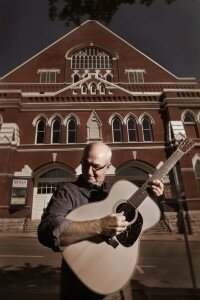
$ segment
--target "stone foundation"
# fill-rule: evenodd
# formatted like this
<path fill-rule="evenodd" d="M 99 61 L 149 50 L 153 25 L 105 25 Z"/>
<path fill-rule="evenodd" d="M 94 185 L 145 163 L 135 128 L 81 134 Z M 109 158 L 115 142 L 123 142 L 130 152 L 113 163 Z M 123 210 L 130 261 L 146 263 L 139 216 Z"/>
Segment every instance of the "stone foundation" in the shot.
<path fill-rule="evenodd" d="M 0 232 L 23 232 L 24 228 L 24 218 L 0 218 Z"/>
<path fill-rule="evenodd" d="M 189 234 L 200 235 L 200 211 L 188 211 L 188 213 L 184 212 L 183 212 L 185 223 L 187 227 L 187 230 Z M 174 233 L 184 233 L 180 231 L 184 230 L 183 229 L 181 225 L 180 214 L 179 216 L 177 212 L 165 212 L 165 215 L 169 222 L 171 228 Z M 180 220 L 178 225 L 178 219 Z"/>

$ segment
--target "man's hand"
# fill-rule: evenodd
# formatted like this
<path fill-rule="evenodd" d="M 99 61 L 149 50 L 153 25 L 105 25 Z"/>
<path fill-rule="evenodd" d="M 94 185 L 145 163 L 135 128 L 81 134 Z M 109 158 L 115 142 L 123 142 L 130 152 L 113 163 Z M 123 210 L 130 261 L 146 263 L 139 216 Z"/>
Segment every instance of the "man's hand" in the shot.
<path fill-rule="evenodd" d="M 154 180 L 151 182 L 149 182 L 151 186 L 152 191 L 155 196 L 158 197 L 162 195 L 163 195 L 164 190 L 164 186 L 162 182 L 159 180 Z"/>
<path fill-rule="evenodd" d="M 126 229 L 129 224 L 129 222 L 127 222 L 123 212 L 119 213 L 114 213 L 100 219 L 101 233 L 109 236 L 113 236 L 117 235 L 121 233 Z"/>

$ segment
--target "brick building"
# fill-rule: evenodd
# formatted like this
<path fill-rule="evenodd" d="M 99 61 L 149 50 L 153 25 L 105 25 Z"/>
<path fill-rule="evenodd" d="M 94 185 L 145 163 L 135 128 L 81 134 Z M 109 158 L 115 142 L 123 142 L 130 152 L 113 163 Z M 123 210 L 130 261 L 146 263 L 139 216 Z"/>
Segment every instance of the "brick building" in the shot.
<path fill-rule="evenodd" d="M 0 79 L 0 217 L 4 225 L 14 219 L 23 221 L 25 218 L 40 219 L 43 209 L 47 204 L 55 188 L 62 182 L 74 180 L 81 171 L 80 161 L 83 148 L 89 142 L 99 140 L 108 144 L 113 150 L 112 168 L 106 178 L 112 182 L 122 178 L 126 178 L 140 185 L 147 179 L 149 173 L 153 173 L 157 165 L 168 158 L 174 151 L 174 141 L 180 139 L 180 134 L 192 138 L 197 145 L 187 154 L 182 157 L 178 165 L 165 177 L 165 198 L 162 204 L 164 212 L 177 211 L 177 200 L 181 197 L 185 199 L 185 206 L 193 216 L 199 215 L 200 207 L 200 155 L 199 151 L 200 139 L 200 90 L 195 78 L 178 78 L 154 61 L 96 21 L 87 21 Z"/>

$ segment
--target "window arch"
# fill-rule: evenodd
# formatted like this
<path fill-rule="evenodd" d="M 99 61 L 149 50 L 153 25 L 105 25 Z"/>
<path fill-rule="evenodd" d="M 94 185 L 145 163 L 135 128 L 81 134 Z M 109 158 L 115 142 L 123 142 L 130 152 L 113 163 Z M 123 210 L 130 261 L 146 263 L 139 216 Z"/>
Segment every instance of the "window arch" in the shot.
<path fill-rule="evenodd" d="M 100 94 L 105 94 L 106 93 L 106 89 L 104 84 L 102 82 L 99 86 L 99 90 Z"/>
<path fill-rule="evenodd" d="M 142 123 L 143 139 L 145 141 L 151 141 L 153 140 L 152 129 L 151 123 L 148 117 L 146 115 L 144 118 L 143 116 Z"/>
<path fill-rule="evenodd" d="M 184 116 L 183 120 L 184 126 L 186 133 L 187 136 L 190 137 L 196 138 L 198 137 L 198 133 L 197 126 L 195 119 L 192 115 L 193 114 L 191 114 L 187 112 Z"/>
<path fill-rule="evenodd" d="M 35 140 L 36 144 L 43 144 L 45 141 L 45 135 L 46 123 L 44 119 L 42 118 L 43 119 L 39 119 L 36 126 L 36 138 Z"/>
<path fill-rule="evenodd" d="M 198 185 L 200 191 L 200 159 L 198 159 L 195 164 L 195 173 Z"/>
<path fill-rule="evenodd" d="M 61 122 L 59 118 L 55 118 L 55 119 L 52 123 L 52 137 L 51 141 L 53 144 L 56 143 L 60 143 L 61 141 Z"/>
<path fill-rule="evenodd" d="M 119 118 L 118 117 L 114 117 L 116 118 L 113 118 L 112 124 L 112 128 L 113 142 L 122 142 L 122 124 Z"/>
<path fill-rule="evenodd" d="M 132 182 L 138 186 L 140 186 L 145 182 L 146 182 L 149 177 L 148 173 L 149 174 L 152 174 L 154 171 L 154 169 L 150 166 L 144 163 L 142 163 L 138 161 L 131 161 L 127 163 L 126 163 L 118 168 L 116 171 L 116 175 L 117 179 L 126 179 Z"/>
<path fill-rule="evenodd" d="M 90 87 L 90 90 L 91 94 L 96 94 L 97 88 L 95 83 L 92 83 Z"/>
<path fill-rule="evenodd" d="M 90 46 L 82 49 L 72 55 L 71 62 L 72 60 L 72 69 L 106 69 L 113 68 L 112 59 L 111 55 L 102 49 Z"/>
<path fill-rule="evenodd" d="M 40 171 L 35 177 L 36 178 L 35 183 L 35 185 L 37 189 L 37 194 L 52 194 L 60 185 L 70 181 L 70 182 L 75 180 L 75 175 L 73 171 L 65 166 L 63 166 L 59 164 L 52 164 L 52 165 L 45 169 Z"/>
<path fill-rule="evenodd" d="M 68 121 L 67 128 L 67 143 L 76 143 L 77 135 L 77 124 L 75 119 L 73 118 L 72 118 Z"/>
<path fill-rule="evenodd" d="M 3 122 L 3 118 L 1 114 L 0 116 L 0 126 L 1 126 Z"/>
<path fill-rule="evenodd" d="M 128 137 L 128 141 L 130 142 L 134 142 L 138 141 L 137 128 L 136 122 L 134 118 L 132 117 L 130 117 L 127 122 L 127 127 Z"/>
<path fill-rule="evenodd" d="M 112 82 L 112 76 L 109 72 L 105 77 L 105 78 L 108 82 Z"/>
<path fill-rule="evenodd" d="M 81 94 L 87 94 L 87 86 L 84 82 L 84 84 L 82 84 L 81 89 Z"/>
<path fill-rule="evenodd" d="M 80 77 L 78 73 L 75 73 L 73 76 L 73 83 L 75 83 L 79 81 L 80 79 Z"/>

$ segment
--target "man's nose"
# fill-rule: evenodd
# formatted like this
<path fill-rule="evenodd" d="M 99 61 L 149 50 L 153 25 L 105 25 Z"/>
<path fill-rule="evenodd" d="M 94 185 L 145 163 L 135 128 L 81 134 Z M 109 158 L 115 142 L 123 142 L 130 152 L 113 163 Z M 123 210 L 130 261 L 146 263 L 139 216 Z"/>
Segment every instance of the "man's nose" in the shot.
<path fill-rule="evenodd" d="M 88 170 L 88 174 L 91 175 L 93 175 L 93 167 L 91 166 L 89 166 Z"/>

